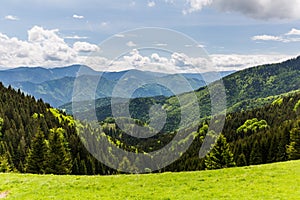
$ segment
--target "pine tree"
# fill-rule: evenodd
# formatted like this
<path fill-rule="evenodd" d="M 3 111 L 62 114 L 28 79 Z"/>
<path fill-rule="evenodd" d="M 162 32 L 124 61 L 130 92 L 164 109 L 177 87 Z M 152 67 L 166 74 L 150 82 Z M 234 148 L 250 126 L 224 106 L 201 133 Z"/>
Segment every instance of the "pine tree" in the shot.
<path fill-rule="evenodd" d="M 9 163 L 9 161 L 6 155 L 2 155 L 1 157 L 0 155 L 0 173 L 10 172 L 12 169 Z"/>
<path fill-rule="evenodd" d="M 246 158 L 243 152 L 242 155 L 241 153 L 238 157 L 236 165 L 237 163 L 237 166 L 246 166 L 247 164 Z"/>
<path fill-rule="evenodd" d="M 225 137 L 221 134 L 216 143 L 205 159 L 205 163 L 206 169 L 219 169 L 223 168 L 232 167 L 236 166 L 232 152 L 231 152 L 229 144 L 227 142 Z"/>
<path fill-rule="evenodd" d="M 290 143 L 287 147 L 287 154 L 289 159 L 292 160 L 300 159 L 300 128 L 298 123 L 297 125 L 297 127 L 293 128 L 292 129 L 290 132 Z M 297 122 L 299 123 L 300 121 Z"/>
<path fill-rule="evenodd" d="M 48 151 L 46 157 L 46 173 L 57 174 L 67 174 L 71 173 L 72 165 L 71 155 L 69 149 L 68 150 L 68 145 L 64 137 L 64 129 L 60 128 L 55 128 L 57 129 L 52 129 L 50 130 L 49 141 L 49 146 Z"/>
<path fill-rule="evenodd" d="M 262 164 L 263 160 L 262 155 L 261 148 L 257 141 L 255 141 L 251 151 L 250 156 L 249 164 L 252 165 Z"/>
<path fill-rule="evenodd" d="M 31 148 L 29 151 L 26 161 L 25 171 L 28 173 L 32 173 L 43 174 L 45 169 L 45 155 L 47 151 L 47 147 L 44 135 L 42 131 L 40 130 L 38 130 L 36 134 L 31 143 Z"/>

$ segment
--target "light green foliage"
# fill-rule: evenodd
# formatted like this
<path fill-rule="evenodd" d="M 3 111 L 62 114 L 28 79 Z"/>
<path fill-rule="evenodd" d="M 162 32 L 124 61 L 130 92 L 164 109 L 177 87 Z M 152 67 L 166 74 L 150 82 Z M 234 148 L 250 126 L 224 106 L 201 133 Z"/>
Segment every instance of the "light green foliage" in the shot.
<path fill-rule="evenodd" d="M 39 117 L 45 118 L 44 117 L 44 115 L 42 114 L 34 113 L 32 116 L 32 118 L 37 119 Z"/>
<path fill-rule="evenodd" d="M 7 157 L 6 155 L 2 155 L 1 157 L 0 155 L 0 173 L 6 172 L 10 172 L 12 170 Z"/>
<path fill-rule="evenodd" d="M 51 109 L 47 109 L 59 120 L 59 123 L 62 123 L 64 121 L 68 122 L 68 126 L 72 126 L 71 127 L 75 126 L 75 121 L 72 116 L 66 115 L 61 114 L 60 111 L 54 108 L 49 108 Z"/>
<path fill-rule="evenodd" d="M 294 111 L 297 112 L 299 111 L 300 105 L 300 100 L 295 104 L 294 109 Z"/>
<path fill-rule="evenodd" d="M 272 102 L 272 105 L 281 105 L 283 102 L 283 98 L 279 98 L 275 100 Z"/>
<path fill-rule="evenodd" d="M 260 121 L 256 118 L 251 119 L 247 120 L 244 124 L 237 129 L 237 133 L 247 133 L 251 132 L 254 133 L 258 131 L 259 130 L 268 129 L 269 127 L 268 123 L 264 120 L 260 120 Z"/>
<path fill-rule="evenodd" d="M 85 200 L 89 199 L 114 200 L 134 199 L 165 200 L 170 199 L 174 200 L 209 199 L 235 199 L 239 200 L 244 199 L 265 199 L 269 200 L 278 199 L 299 199 L 300 191 L 298 188 L 300 180 L 300 161 L 290 161 L 292 162 L 278 163 L 266 165 L 246 167 L 209 171 L 178 173 L 149 174 L 145 175 L 127 175 L 105 176 L 64 176 L 42 175 L 10 174 L 0 174 L 0 191 L 8 191 L 9 193 L 7 200 L 14 199 L 30 200 L 35 199 L 43 199 Z"/>

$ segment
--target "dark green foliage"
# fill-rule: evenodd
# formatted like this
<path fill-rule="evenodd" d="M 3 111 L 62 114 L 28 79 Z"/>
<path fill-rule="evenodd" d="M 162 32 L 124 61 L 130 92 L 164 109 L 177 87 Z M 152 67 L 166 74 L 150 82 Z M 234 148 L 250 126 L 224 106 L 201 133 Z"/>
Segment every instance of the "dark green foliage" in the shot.
<path fill-rule="evenodd" d="M 300 159 L 300 120 L 298 121 L 297 121 L 295 126 L 290 132 L 290 143 L 287 147 L 287 154 L 289 159 L 292 160 Z"/>
<path fill-rule="evenodd" d="M 46 153 L 46 161 L 45 159 L 46 167 L 45 171 L 46 173 L 55 174 L 67 174 L 71 173 L 72 166 L 72 162 L 70 153 L 68 148 L 68 144 L 65 139 L 64 133 L 65 135 L 65 133 L 64 129 L 60 128 L 56 128 L 58 129 L 51 129 L 50 131 L 48 147 L 48 151 Z"/>
<path fill-rule="evenodd" d="M 232 167 L 236 166 L 235 162 L 234 161 L 233 155 L 230 149 L 230 147 L 226 140 L 226 138 L 222 135 L 220 135 L 217 141 L 212 149 L 206 157 L 205 159 L 205 163 L 206 169 L 218 169 Z"/>
<path fill-rule="evenodd" d="M 45 169 L 46 163 L 45 164 L 46 158 L 47 146 L 44 134 L 43 133 L 41 130 L 37 130 L 37 132 L 31 143 L 31 148 L 29 151 L 28 156 L 26 162 L 25 171 L 28 173 L 34 173 L 41 174 L 45 173 Z"/>

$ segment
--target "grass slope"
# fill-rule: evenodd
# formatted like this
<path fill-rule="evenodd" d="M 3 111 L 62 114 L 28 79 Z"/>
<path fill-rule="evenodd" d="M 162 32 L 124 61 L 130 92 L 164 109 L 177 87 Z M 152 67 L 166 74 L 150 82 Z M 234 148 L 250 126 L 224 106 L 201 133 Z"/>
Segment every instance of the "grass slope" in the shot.
<path fill-rule="evenodd" d="M 290 162 L 278 163 L 266 165 L 226 169 L 214 171 L 191 172 L 179 173 L 171 173 L 140 175 L 97 176 L 62 176 L 40 175 L 12 174 L 0 174 L 0 192 L 9 192 L 7 199 L 107 199 L 112 199 L 116 200 L 121 199 L 194 199 L 298 199 L 300 196 L 300 161 L 292 161 Z"/>

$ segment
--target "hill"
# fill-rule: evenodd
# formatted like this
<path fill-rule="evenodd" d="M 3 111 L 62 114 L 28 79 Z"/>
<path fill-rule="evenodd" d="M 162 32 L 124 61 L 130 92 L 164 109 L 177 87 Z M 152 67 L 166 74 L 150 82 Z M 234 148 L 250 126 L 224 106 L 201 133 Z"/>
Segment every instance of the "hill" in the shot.
<path fill-rule="evenodd" d="M 120 200 L 125 199 L 191 199 L 278 199 L 298 199 L 300 195 L 299 185 L 300 177 L 300 161 L 287 162 L 258 166 L 252 166 L 211 171 L 176 173 L 170 173 L 139 175 L 96 176 L 64 176 L 42 175 L 6 174 L 0 174 L 0 194 L 5 192 L 9 193 L 6 199 L 22 199 L 26 200 L 37 199 L 112 199 Z"/>
<path fill-rule="evenodd" d="M 227 107 L 228 112 L 238 112 L 242 110 L 254 109 L 271 103 L 272 97 L 285 93 L 299 89 L 300 83 L 300 79 L 298 78 L 300 75 L 300 57 L 280 63 L 259 66 L 239 71 L 224 77 L 222 80 L 225 88 Z M 181 108 L 177 97 L 178 96 L 185 102 L 189 102 L 190 96 L 193 92 L 192 92 L 166 98 L 160 98 L 156 101 L 150 100 L 143 99 L 145 98 L 130 100 L 135 105 L 130 107 L 130 112 L 135 114 L 133 117 L 148 123 L 149 121 L 148 111 L 151 106 L 157 104 L 166 110 L 168 115 L 168 119 L 164 131 L 170 131 L 175 129 L 180 117 L 181 109 L 192 107 L 188 103 Z M 201 110 L 200 118 L 205 118 L 211 114 L 211 109 L 210 94 L 209 90 L 213 91 L 218 89 L 219 81 L 209 84 L 209 87 L 202 87 L 194 92 L 198 98 L 199 104 L 199 110 Z M 107 117 L 111 116 L 111 106 L 106 104 L 98 103 L 102 101 L 107 102 L 107 99 L 98 99 L 96 102 L 96 109 L 98 120 L 101 121 Z M 89 116 L 92 111 L 81 108 L 77 109 L 89 120 Z M 72 113 L 71 108 L 72 104 L 70 103 L 59 107 L 62 109 L 66 109 L 67 113 Z M 190 109 L 189 113 L 193 113 L 194 111 Z M 128 106 L 124 105 L 122 106 L 125 108 Z M 140 104 L 135 103 L 140 101 Z"/>

